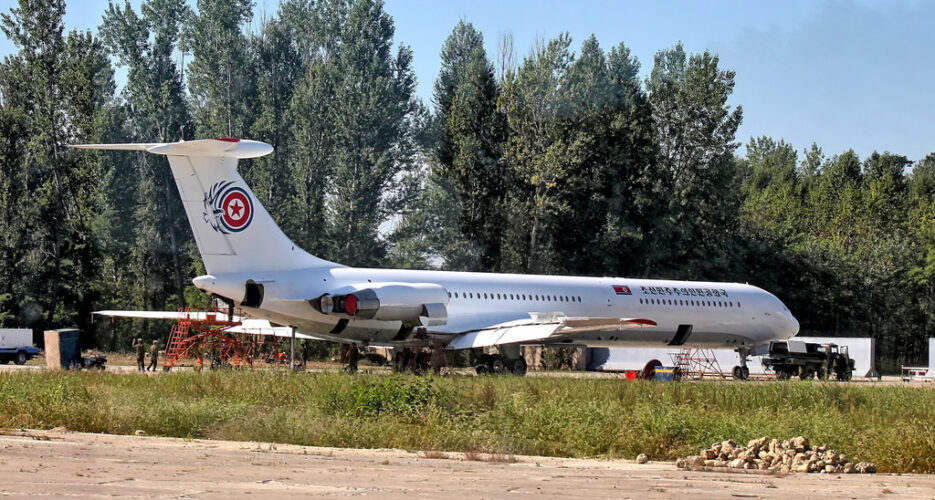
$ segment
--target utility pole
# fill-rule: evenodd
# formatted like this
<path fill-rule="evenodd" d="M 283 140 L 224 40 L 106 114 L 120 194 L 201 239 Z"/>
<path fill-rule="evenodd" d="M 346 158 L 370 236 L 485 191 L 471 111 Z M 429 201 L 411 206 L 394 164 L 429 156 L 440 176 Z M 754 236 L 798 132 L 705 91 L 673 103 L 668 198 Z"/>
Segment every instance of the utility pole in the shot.
<path fill-rule="evenodd" d="M 290 367 L 291 371 L 295 371 L 296 366 L 295 363 L 295 341 L 296 329 L 293 325 L 290 329 L 291 329 L 291 342 L 290 363 Z"/>

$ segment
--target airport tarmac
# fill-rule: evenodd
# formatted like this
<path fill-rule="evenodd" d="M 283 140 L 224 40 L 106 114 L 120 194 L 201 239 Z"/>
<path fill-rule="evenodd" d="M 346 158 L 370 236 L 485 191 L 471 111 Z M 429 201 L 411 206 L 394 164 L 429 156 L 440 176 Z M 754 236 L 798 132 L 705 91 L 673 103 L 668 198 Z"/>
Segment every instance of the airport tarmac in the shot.
<path fill-rule="evenodd" d="M 462 454 L 448 454 L 446 458 L 427 458 L 425 454 L 395 450 L 366 450 L 308 447 L 274 444 L 74 433 L 63 430 L 41 431 L 3 430 L 0 436 L 0 494 L 13 497 L 62 496 L 85 498 L 171 497 L 208 498 L 255 495 L 262 499 L 319 496 L 366 496 L 380 498 L 523 498 L 736 498 L 935 499 L 935 475 L 840 475 L 794 474 L 782 477 L 766 474 L 683 471 L 670 462 L 651 462 L 642 466 L 631 461 L 532 457 L 495 457 L 497 461 L 470 460 Z"/>

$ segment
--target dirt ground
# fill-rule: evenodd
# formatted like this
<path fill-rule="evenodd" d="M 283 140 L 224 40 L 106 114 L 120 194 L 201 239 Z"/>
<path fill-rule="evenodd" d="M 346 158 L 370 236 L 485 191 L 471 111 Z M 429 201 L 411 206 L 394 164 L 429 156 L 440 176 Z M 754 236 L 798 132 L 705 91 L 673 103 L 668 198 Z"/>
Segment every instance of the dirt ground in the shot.
<path fill-rule="evenodd" d="M 274 444 L 88 434 L 64 431 L 5 431 L 0 432 L 0 495 L 14 497 L 47 496 L 141 498 L 174 497 L 203 498 L 225 498 L 257 495 L 262 498 L 322 496 L 367 496 L 379 498 L 499 498 L 503 497 L 572 498 L 848 498 L 924 499 L 935 498 L 935 476 L 907 475 L 791 475 L 783 477 L 753 473 L 726 473 L 683 471 L 666 461 L 639 465 L 631 461 L 564 459 L 537 457 L 495 457 L 415 453 L 398 450 L 362 450 L 308 447 Z"/>

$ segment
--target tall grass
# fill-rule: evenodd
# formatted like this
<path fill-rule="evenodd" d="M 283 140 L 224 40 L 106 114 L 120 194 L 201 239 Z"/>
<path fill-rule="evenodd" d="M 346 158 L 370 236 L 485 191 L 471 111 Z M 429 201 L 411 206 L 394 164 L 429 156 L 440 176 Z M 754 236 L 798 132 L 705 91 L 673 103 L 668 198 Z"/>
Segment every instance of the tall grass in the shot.
<path fill-rule="evenodd" d="M 642 452 L 657 460 L 689 455 L 717 440 L 733 439 L 742 442 L 762 436 L 785 438 L 806 434 L 814 443 L 826 443 L 849 456 L 875 462 L 882 471 L 935 473 L 935 390 L 905 387 L 802 382 L 751 384 L 714 382 L 692 383 L 625 382 L 603 379 L 484 377 L 428 377 L 260 372 L 221 372 L 203 374 L 183 373 L 154 377 L 92 373 L 0 373 L 0 426 L 42 428 L 61 426 L 88 432 L 127 433 L 140 429 L 152 435 L 295 443 L 306 445 L 523 454 L 575 457 L 633 457 Z"/>

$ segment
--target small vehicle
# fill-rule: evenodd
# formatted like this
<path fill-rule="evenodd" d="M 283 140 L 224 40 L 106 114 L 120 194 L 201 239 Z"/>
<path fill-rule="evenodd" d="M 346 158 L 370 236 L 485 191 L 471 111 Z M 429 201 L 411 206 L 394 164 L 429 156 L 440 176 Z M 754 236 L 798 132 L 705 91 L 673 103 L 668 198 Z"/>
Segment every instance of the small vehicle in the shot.
<path fill-rule="evenodd" d="M 39 349 L 32 346 L 32 330 L 28 329 L 0 329 L 0 364 L 7 364 L 12 361 L 18 365 L 22 365 L 40 353 Z"/>
<path fill-rule="evenodd" d="M 834 377 L 840 381 L 846 381 L 851 379 L 855 364 L 854 360 L 849 357 L 847 346 L 841 346 L 831 343 L 826 344 L 808 343 L 801 341 L 790 340 L 771 342 L 768 354 L 762 358 L 762 364 L 765 368 L 773 370 L 779 380 L 785 380 L 797 376 L 802 380 L 808 380 L 816 377 L 820 380 L 825 380 L 830 377 Z"/>
<path fill-rule="evenodd" d="M 107 360 L 106 356 L 94 354 L 88 354 L 90 355 L 80 357 L 80 368 L 88 370 L 93 369 L 101 370 L 102 371 L 106 369 L 106 364 Z"/>

